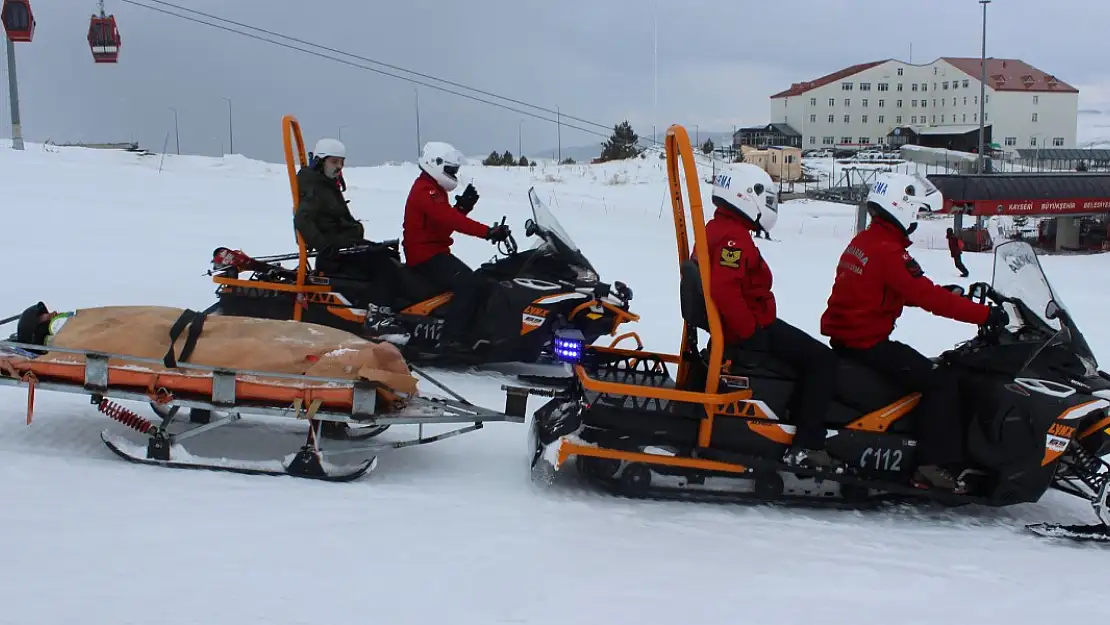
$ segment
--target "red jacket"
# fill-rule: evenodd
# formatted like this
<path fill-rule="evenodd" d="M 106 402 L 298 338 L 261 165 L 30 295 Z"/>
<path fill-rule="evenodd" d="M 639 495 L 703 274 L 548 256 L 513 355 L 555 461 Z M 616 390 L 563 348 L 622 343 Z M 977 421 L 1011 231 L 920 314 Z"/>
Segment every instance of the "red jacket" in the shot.
<path fill-rule="evenodd" d="M 948 245 L 950 253 L 953 257 L 960 255 L 964 247 L 963 241 L 958 237 L 954 235 L 950 236 L 946 235 L 948 239 Z"/>
<path fill-rule="evenodd" d="M 489 230 L 487 226 L 469 218 L 450 204 L 447 193 L 431 176 L 421 171 L 420 176 L 415 180 L 406 203 L 403 225 L 403 247 L 407 265 L 418 265 L 439 254 L 448 253 L 453 242 L 452 233 L 459 232 L 477 237 L 485 237 Z"/>
<path fill-rule="evenodd" d="M 758 327 L 764 327 L 776 320 L 776 302 L 771 290 L 773 280 L 771 271 L 753 241 L 749 227 L 741 218 L 726 210 L 718 209 L 706 226 L 710 263 L 710 295 L 719 313 L 722 323 L 725 343 L 735 343 L 749 338 Z"/>
<path fill-rule="evenodd" d="M 871 226 L 855 236 L 840 258 L 835 280 L 826 310 L 820 320 L 821 334 L 830 337 L 831 342 L 858 349 L 868 348 L 887 339 L 906 305 L 918 307 L 939 316 L 969 323 L 982 324 L 987 320 L 989 308 L 953 293 L 935 284 L 925 276 L 919 265 L 906 251 L 911 242 L 908 237 L 894 226 L 884 221 L 874 221 Z"/>

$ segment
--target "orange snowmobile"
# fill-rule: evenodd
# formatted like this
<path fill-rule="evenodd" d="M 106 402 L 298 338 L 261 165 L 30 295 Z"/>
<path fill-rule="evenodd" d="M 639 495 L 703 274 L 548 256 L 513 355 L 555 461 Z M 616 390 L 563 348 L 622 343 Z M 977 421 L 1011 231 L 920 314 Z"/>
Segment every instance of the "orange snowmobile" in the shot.
<path fill-rule="evenodd" d="M 1013 324 L 999 329 L 980 328 L 978 335 L 941 355 L 936 361 L 959 376 L 967 436 L 965 455 L 972 468 L 964 473 L 971 490 L 964 496 L 911 486 L 916 444 L 911 423 L 920 395 L 890 385 L 874 372 L 842 360 L 837 392 L 827 417 L 828 451 L 849 466 L 839 471 L 786 466 L 781 460 L 794 435 L 789 408 L 798 374 L 770 354 L 729 349 L 724 344 L 719 314 L 705 287 L 710 267 L 698 177 L 685 128 L 675 125 L 666 132 L 666 158 L 677 240 L 683 323 L 678 354 L 590 347 L 575 369 L 575 381 L 536 411 L 532 420 L 533 470 L 538 478 L 553 479 L 573 457 L 578 472 L 601 486 L 630 496 L 711 495 L 743 500 L 862 506 L 892 499 L 1001 507 L 1039 500 L 1050 487 L 1090 501 L 1100 524 L 1091 526 L 1029 525 L 1030 529 L 1043 535 L 1110 541 L 1110 466 L 1102 457 L 1110 452 L 1110 374 L 1098 370 L 1096 359 L 1044 275 L 1031 247 L 1014 241 L 996 248 L 993 284 L 975 283 L 966 296 L 1008 307 Z M 708 348 L 699 349 L 698 328 L 709 334 Z M 515 390 L 518 405 L 527 403 L 529 389 Z M 680 175 L 685 178 L 690 214 L 687 218 Z M 694 235 L 694 257 L 687 234 L 687 219 Z"/>
<path fill-rule="evenodd" d="M 487 279 L 488 290 L 478 314 L 477 337 L 488 342 L 483 350 L 467 353 L 453 353 L 440 350 L 440 332 L 453 294 L 439 291 L 393 258 L 405 293 L 387 292 L 364 278 L 344 275 L 334 267 L 312 266 L 314 255 L 308 253 L 302 237 L 296 233 L 298 254 L 253 258 L 236 249 L 220 248 L 214 252 L 212 271 L 219 301 L 212 309 L 220 314 L 307 321 L 344 329 L 369 339 L 380 339 L 395 343 L 413 365 L 469 366 L 542 378 L 567 378 L 572 374 L 568 363 L 578 359 L 583 348 L 606 334 L 615 335 L 622 324 L 640 319 L 628 310 L 633 291 L 622 282 L 602 283 L 596 270 L 532 189 L 528 194 L 534 217 L 525 223 L 525 233 L 538 239 L 536 247 L 521 251 L 513 238 L 498 247 L 501 257 L 478 268 L 475 273 Z M 283 118 L 283 142 L 295 214 L 298 201 L 297 169 L 308 162 L 299 123 L 290 115 Z M 281 261 L 297 261 L 296 268 L 284 268 Z M 390 327 L 387 334 L 373 328 Z"/>

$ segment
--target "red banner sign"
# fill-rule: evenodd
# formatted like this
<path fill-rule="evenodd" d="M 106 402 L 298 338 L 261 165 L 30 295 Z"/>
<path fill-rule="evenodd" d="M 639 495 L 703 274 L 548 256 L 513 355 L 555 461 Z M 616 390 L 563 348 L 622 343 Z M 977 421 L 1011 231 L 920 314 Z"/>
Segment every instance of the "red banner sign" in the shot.
<path fill-rule="evenodd" d="M 1110 212 L 1110 198 L 1102 199 L 1083 198 L 1079 199 L 1021 200 L 980 200 L 973 202 L 973 209 L 969 214 L 986 216 L 995 215 L 1060 215 Z M 957 212 L 967 208 L 967 204 L 959 204 L 946 200 L 944 212 Z"/>

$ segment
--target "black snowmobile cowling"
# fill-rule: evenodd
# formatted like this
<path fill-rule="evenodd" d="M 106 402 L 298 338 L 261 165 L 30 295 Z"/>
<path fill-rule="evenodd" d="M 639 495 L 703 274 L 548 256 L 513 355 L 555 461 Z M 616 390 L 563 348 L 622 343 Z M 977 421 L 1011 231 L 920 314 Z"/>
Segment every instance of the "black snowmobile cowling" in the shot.
<path fill-rule="evenodd" d="M 622 324 L 640 319 L 629 310 L 633 290 L 621 282 L 602 283 L 595 269 L 533 189 L 528 190 L 533 217 L 525 223 L 525 234 L 538 240 L 532 249 L 521 251 L 512 237 L 497 247 L 500 256 L 476 268 L 476 274 L 485 279 L 486 289 L 475 317 L 474 339 L 486 342 L 481 348 L 467 353 L 445 352 L 439 348 L 443 319 L 451 304 L 452 293 L 441 291 L 396 259 L 397 240 L 381 243 L 398 276 L 401 291 L 363 276 L 345 274 L 342 263 L 333 259 L 315 258 L 315 268 L 299 234 L 297 254 L 253 258 L 236 249 L 220 248 L 214 251 L 210 274 L 218 285 L 216 310 L 219 314 L 309 321 L 350 331 L 366 338 L 386 340 L 397 345 L 408 360 L 417 365 L 466 365 L 549 378 L 567 378 L 585 347 L 607 334 L 615 336 Z M 283 121 L 287 166 L 295 210 L 298 196 L 295 155 L 305 164 L 303 142 L 296 120 L 288 115 Z M 280 262 L 297 260 L 296 268 L 284 268 Z M 351 249 L 340 253 L 360 253 L 364 249 Z M 297 142 L 298 154 L 294 155 L 293 140 Z"/>
<path fill-rule="evenodd" d="M 533 472 L 550 480 L 574 457 L 576 470 L 602 486 L 627 495 L 714 495 L 737 500 L 778 501 L 860 507 L 894 499 L 1001 507 L 1039 500 L 1051 488 L 1088 500 L 1099 522 L 1093 526 L 1032 525 L 1028 528 L 1043 535 L 1110 541 L 1110 467 L 1102 457 L 1110 453 L 1110 376 L 1101 370 L 1079 328 L 1048 280 L 1033 249 L 1026 242 L 1008 242 L 996 248 L 993 282 L 973 284 L 964 296 L 1006 308 L 1011 324 L 1002 328 L 980 327 L 977 335 L 935 358 L 959 379 L 965 446 L 967 495 L 914 487 L 910 479 L 916 467 L 913 420 L 920 395 L 891 385 L 874 371 L 841 360 L 835 398 L 826 417 L 828 451 L 848 467 L 839 471 L 786 465 L 781 461 L 795 434 L 789 411 L 798 373 L 769 353 L 724 349 L 719 315 L 705 289 L 708 265 L 700 193 L 692 184 L 688 220 L 678 177 L 681 162 L 687 181 L 697 179 L 685 129 L 674 125 L 668 132 L 666 146 L 678 241 L 683 320 L 680 355 L 634 350 L 591 349 L 577 370 L 575 382 L 536 411 L 532 422 Z M 687 220 L 695 233 L 694 262 L 686 235 Z M 709 347 L 699 349 L 698 329 L 709 333 Z M 667 366 L 678 366 L 674 378 Z"/>

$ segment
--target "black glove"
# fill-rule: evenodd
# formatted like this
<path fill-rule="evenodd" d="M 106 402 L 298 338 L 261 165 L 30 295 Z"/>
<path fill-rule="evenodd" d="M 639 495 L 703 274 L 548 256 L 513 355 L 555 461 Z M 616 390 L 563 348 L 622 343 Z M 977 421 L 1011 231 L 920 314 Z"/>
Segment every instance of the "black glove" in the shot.
<path fill-rule="evenodd" d="M 473 185 L 469 183 L 463 193 L 455 196 L 456 204 L 456 208 L 465 215 L 472 211 L 480 196 Z"/>
<path fill-rule="evenodd" d="M 941 287 L 957 295 L 962 296 L 965 294 L 965 290 L 963 286 L 956 284 L 948 284 Z"/>
<path fill-rule="evenodd" d="M 497 243 L 507 240 L 511 234 L 509 226 L 504 224 L 501 224 L 490 227 L 485 238 L 490 241 Z"/>
<path fill-rule="evenodd" d="M 1000 331 L 1010 323 L 1009 315 L 1003 307 L 999 306 L 991 306 L 988 315 L 987 319 L 984 323 L 984 328 L 991 332 L 996 332 Z"/>

